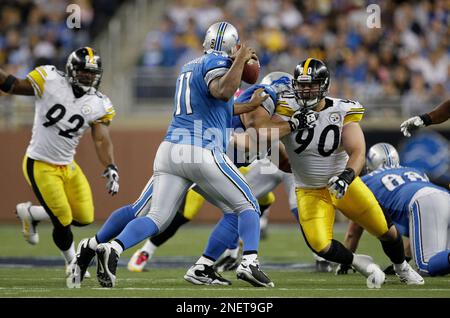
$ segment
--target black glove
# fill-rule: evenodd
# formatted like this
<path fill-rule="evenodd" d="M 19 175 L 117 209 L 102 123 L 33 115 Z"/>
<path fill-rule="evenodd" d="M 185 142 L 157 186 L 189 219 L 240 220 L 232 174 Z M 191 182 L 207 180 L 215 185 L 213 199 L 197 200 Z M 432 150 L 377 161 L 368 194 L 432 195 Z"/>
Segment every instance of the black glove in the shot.
<path fill-rule="evenodd" d="M 310 110 L 306 111 L 302 110 L 297 110 L 291 117 L 288 122 L 289 122 L 291 129 L 291 131 L 307 129 L 312 128 L 315 126 L 315 122 L 318 118 L 318 113 L 314 111 Z"/>
<path fill-rule="evenodd" d="M 106 187 L 108 191 L 111 195 L 114 195 L 118 193 L 119 189 L 119 179 L 118 168 L 113 164 L 109 164 L 111 165 L 108 165 L 102 176 L 106 178 L 107 178 L 107 182 Z"/>
<path fill-rule="evenodd" d="M 344 275 L 348 274 L 349 271 L 353 271 L 354 274 L 356 272 L 354 268 L 350 265 L 347 265 L 339 264 L 336 270 L 335 274 L 338 275 Z"/>

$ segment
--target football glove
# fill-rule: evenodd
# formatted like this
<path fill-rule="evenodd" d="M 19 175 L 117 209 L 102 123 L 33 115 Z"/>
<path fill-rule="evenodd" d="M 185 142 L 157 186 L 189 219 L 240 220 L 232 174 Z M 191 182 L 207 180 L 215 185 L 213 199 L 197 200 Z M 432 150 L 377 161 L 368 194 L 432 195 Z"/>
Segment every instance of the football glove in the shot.
<path fill-rule="evenodd" d="M 314 128 L 316 124 L 315 122 L 318 118 L 318 113 L 314 111 L 311 110 L 307 111 L 297 110 L 291 117 L 288 122 L 289 122 L 292 131 Z"/>
<path fill-rule="evenodd" d="M 347 265 L 339 264 L 336 269 L 335 274 L 338 275 L 345 275 L 349 273 L 349 271 L 353 271 L 354 274 L 356 271 L 351 265 Z"/>
<path fill-rule="evenodd" d="M 348 187 L 355 178 L 355 173 L 353 169 L 351 168 L 347 168 L 338 176 L 333 176 L 328 182 L 328 189 L 331 194 L 332 195 L 337 199 L 341 199 L 345 194 L 348 188 Z"/>
<path fill-rule="evenodd" d="M 109 194 L 113 195 L 113 196 L 118 193 L 119 189 L 119 176 L 117 167 L 113 164 L 109 164 L 111 165 L 108 165 L 102 176 L 106 178 L 107 179 L 106 190 L 107 188 Z"/>
<path fill-rule="evenodd" d="M 423 115 L 412 117 L 405 121 L 400 125 L 400 129 L 403 134 L 407 137 L 411 137 L 411 133 L 423 127 L 427 126 L 432 123 L 431 117 L 427 114 L 423 114 Z"/>

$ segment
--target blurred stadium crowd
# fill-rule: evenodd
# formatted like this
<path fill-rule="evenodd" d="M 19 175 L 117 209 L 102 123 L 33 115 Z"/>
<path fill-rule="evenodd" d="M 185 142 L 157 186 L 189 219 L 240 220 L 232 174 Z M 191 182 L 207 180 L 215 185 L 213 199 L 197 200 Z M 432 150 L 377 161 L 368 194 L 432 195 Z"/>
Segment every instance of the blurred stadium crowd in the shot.
<path fill-rule="evenodd" d="M 396 115 L 407 116 L 426 111 L 439 103 L 445 96 L 450 94 L 450 59 L 449 55 L 450 27 L 449 1 L 440 0 L 418 1 L 378 1 L 381 9 L 381 28 L 367 28 L 366 23 L 368 15 L 365 8 L 375 1 L 353 0 L 248 0 L 170 0 L 159 28 L 150 32 L 147 37 L 143 54 L 139 64 L 146 68 L 177 68 L 190 59 L 201 54 L 203 36 L 208 25 L 219 20 L 229 21 L 239 29 L 241 39 L 256 48 L 264 73 L 276 70 L 292 71 L 292 67 L 308 55 L 326 60 L 332 70 L 334 82 L 330 94 L 369 102 L 368 111 L 389 111 L 394 107 Z"/>
<path fill-rule="evenodd" d="M 63 69 L 68 55 L 72 51 L 77 47 L 84 46 L 103 28 L 123 0 L 0 0 L 0 66 L 7 71 L 15 74 L 19 77 L 25 77 L 27 73 L 37 65 L 53 64 Z M 77 4 L 81 9 L 81 29 L 69 29 L 66 24 L 66 20 L 69 14 L 65 10 L 69 4 Z"/>
<path fill-rule="evenodd" d="M 448 0 L 402 1 L 332 0 L 167 0 L 165 12 L 156 28 L 149 31 L 137 64 L 138 73 L 156 77 L 164 72 L 176 75 L 180 66 L 188 60 L 202 53 L 202 41 L 207 25 L 223 19 L 230 22 L 238 28 L 242 40 L 256 48 L 262 67 L 262 74 L 275 70 L 292 71 L 292 67 L 308 55 L 325 60 L 332 71 L 331 95 L 358 100 L 365 104 L 368 115 L 378 114 L 382 117 L 397 116 L 405 117 L 430 110 L 441 101 L 450 95 L 450 6 Z M 68 53 L 77 47 L 90 43 L 107 24 L 108 20 L 125 0 L 0 0 L 0 67 L 22 78 L 36 65 L 54 64 L 63 69 Z M 81 9 L 81 30 L 69 30 L 66 25 L 66 9 L 69 4 L 78 4 Z M 372 2 L 379 3 L 381 16 L 381 28 L 367 28 L 366 21 L 369 15 L 365 8 Z M 154 92 L 144 85 L 144 94 L 151 100 Z M 173 86 L 167 88 L 167 97 L 172 94 Z"/>

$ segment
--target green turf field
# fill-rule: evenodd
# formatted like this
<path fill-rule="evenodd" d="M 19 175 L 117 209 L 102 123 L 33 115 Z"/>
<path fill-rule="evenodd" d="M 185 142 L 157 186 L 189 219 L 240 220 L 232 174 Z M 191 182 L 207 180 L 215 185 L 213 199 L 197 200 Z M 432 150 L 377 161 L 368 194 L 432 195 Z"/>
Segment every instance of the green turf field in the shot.
<path fill-rule="evenodd" d="M 236 280 L 233 272 L 228 272 L 223 275 L 232 281 L 234 285 L 227 287 L 204 287 L 192 285 L 182 280 L 189 264 L 194 261 L 201 253 L 211 228 L 210 226 L 187 226 L 181 229 L 174 238 L 156 252 L 155 259 L 155 266 L 162 260 L 169 263 L 170 267 L 151 267 L 145 273 L 129 273 L 124 266 L 119 267 L 117 285 L 113 290 L 100 288 L 95 278 L 95 268 L 90 268 L 94 278 L 87 279 L 81 289 L 72 290 L 65 288 L 64 266 L 30 267 L 22 267 L 15 265 L 0 265 L 0 297 L 390 297 L 450 297 L 450 277 L 432 278 L 425 278 L 426 282 L 425 286 L 407 286 L 400 283 L 396 277 L 389 275 L 385 285 L 379 290 L 368 290 L 364 278 L 357 273 L 339 277 L 329 273 L 315 273 L 312 268 L 313 258 L 295 226 L 271 226 L 268 239 L 261 242 L 260 259 L 262 266 L 276 284 L 276 289 L 255 288 L 242 281 Z M 51 239 L 51 228 L 47 226 L 39 226 L 40 242 L 38 246 L 30 246 L 22 239 L 19 225 L 2 225 L 0 229 L 0 260 L 15 258 L 58 259 L 59 253 Z M 380 244 L 368 235 L 364 235 L 359 252 L 372 255 L 381 266 L 388 266 L 388 260 L 382 253 Z M 93 234 L 97 227 L 92 227 L 85 229 L 74 229 L 75 241 Z M 121 260 L 124 265 L 131 254 L 130 250 L 122 255 Z M 336 237 L 342 239 L 343 229 L 336 229 Z"/>

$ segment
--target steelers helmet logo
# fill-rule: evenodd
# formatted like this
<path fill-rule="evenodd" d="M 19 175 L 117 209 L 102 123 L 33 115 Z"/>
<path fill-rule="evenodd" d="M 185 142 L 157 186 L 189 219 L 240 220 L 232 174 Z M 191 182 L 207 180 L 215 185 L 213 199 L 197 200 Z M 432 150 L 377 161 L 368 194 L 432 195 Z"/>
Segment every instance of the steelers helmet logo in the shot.
<path fill-rule="evenodd" d="M 91 107 L 87 105 L 83 105 L 85 106 L 82 106 L 81 110 L 82 114 L 87 115 L 91 113 L 92 111 Z"/>
<path fill-rule="evenodd" d="M 340 122 L 341 121 L 341 117 L 339 113 L 331 113 L 329 116 L 329 122 L 333 124 L 336 124 Z"/>

